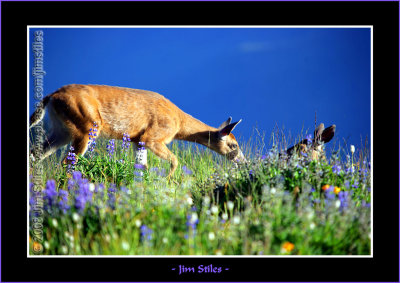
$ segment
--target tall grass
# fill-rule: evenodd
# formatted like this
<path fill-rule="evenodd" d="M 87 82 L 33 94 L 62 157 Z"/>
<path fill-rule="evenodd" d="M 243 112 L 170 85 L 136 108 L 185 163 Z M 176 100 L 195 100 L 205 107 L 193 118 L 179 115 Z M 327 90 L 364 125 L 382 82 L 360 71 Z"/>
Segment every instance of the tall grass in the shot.
<path fill-rule="evenodd" d="M 108 141 L 97 139 L 95 151 L 90 155 L 80 156 L 73 170 L 61 165 L 61 160 L 69 148 L 44 160 L 43 180 L 45 209 L 44 230 L 44 254 L 51 255 L 369 255 L 371 251 L 370 193 L 371 179 L 368 148 L 357 149 L 356 153 L 351 153 L 348 148 L 338 147 L 331 150 L 328 161 L 311 161 L 308 156 L 296 156 L 290 159 L 282 158 L 281 151 L 293 141 L 275 132 L 267 143 L 264 135 L 257 135 L 241 148 L 248 159 L 248 164 L 238 166 L 199 145 L 174 141 L 170 147 L 180 163 L 173 177 L 168 181 L 169 164 L 148 151 L 148 171 L 135 164 L 135 149 L 132 145 L 128 150 L 122 149 L 122 141 L 115 141 L 115 153 L 111 157 L 106 149 Z M 30 169 L 30 176 L 36 173 Z M 30 249 L 34 243 L 30 240 Z"/>

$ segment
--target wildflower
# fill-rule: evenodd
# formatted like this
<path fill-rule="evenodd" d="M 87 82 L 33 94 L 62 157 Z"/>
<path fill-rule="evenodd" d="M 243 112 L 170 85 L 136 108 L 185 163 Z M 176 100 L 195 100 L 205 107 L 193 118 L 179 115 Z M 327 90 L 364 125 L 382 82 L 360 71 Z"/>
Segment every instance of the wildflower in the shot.
<path fill-rule="evenodd" d="M 223 213 L 222 215 L 222 219 L 226 221 L 228 218 L 228 214 L 227 213 Z"/>
<path fill-rule="evenodd" d="M 53 227 L 57 228 L 58 226 L 58 224 L 57 219 L 54 218 L 53 217 L 52 222 Z"/>
<path fill-rule="evenodd" d="M 68 252 L 68 247 L 64 245 L 61 247 L 61 250 L 63 254 L 67 254 Z"/>
<path fill-rule="evenodd" d="M 331 187 L 331 185 L 327 184 L 323 186 L 322 189 L 324 191 L 325 191 Z"/>
<path fill-rule="evenodd" d="M 123 137 L 122 149 L 126 151 L 129 149 L 130 145 L 130 141 L 131 141 L 129 136 L 126 132 L 125 134 L 124 132 Z"/>
<path fill-rule="evenodd" d="M 116 197 L 115 192 L 116 194 L 116 188 L 114 184 L 111 184 L 109 188 L 107 193 L 108 197 L 108 199 L 107 203 L 110 208 L 114 210 L 115 209 Z"/>
<path fill-rule="evenodd" d="M 78 215 L 75 211 L 72 215 L 72 217 L 73 221 L 77 223 L 80 219 L 79 213 Z"/>
<path fill-rule="evenodd" d="M 147 164 L 147 151 L 145 147 L 144 148 L 145 143 L 143 142 L 138 142 L 139 146 L 136 153 L 136 163 L 139 164 L 143 164 L 143 165 Z"/>
<path fill-rule="evenodd" d="M 340 187 L 334 187 L 334 193 L 336 194 L 340 194 L 338 193 L 342 190 L 341 189 Z"/>
<path fill-rule="evenodd" d="M 82 179 L 82 173 L 79 171 L 74 171 L 72 174 L 73 179 L 76 181 L 78 181 Z"/>
<path fill-rule="evenodd" d="M 46 184 L 45 191 L 45 199 L 49 200 L 48 201 L 49 206 L 52 206 L 55 202 L 57 197 L 57 193 L 55 180 L 48 180 Z"/>
<path fill-rule="evenodd" d="M 209 233 L 208 237 L 210 241 L 213 241 L 215 239 L 215 235 L 214 232 L 209 232 Z"/>
<path fill-rule="evenodd" d="M 186 202 L 190 205 L 194 204 L 193 203 L 193 200 L 189 195 L 186 199 Z"/>
<path fill-rule="evenodd" d="M 316 226 L 314 222 L 311 222 L 309 226 L 310 230 L 314 230 Z"/>
<path fill-rule="evenodd" d="M 203 204 L 204 206 L 208 206 L 209 205 L 211 200 L 209 196 L 205 196 L 203 199 Z"/>
<path fill-rule="evenodd" d="M 341 166 L 337 164 L 333 166 L 332 167 L 332 172 L 336 174 L 339 174 L 341 171 Z"/>
<path fill-rule="evenodd" d="M 306 137 L 307 143 L 309 145 L 313 144 L 312 143 L 312 135 L 310 134 L 309 133 Z"/>
<path fill-rule="evenodd" d="M 214 214 L 217 214 L 218 212 L 218 206 L 213 205 L 211 208 L 211 212 Z"/>
<path fill-rule="evenodd" d="M 187 221 L 186 225 L 192 229 L 194 232 L 196 229 L 197 225 L 199 222 L 198 216 L 197 213 L 192 213 L 187 216 L 188 221 Z"/>
<path fill-rule="evenodd" d="M 227 207 L 229 210 L 233 210 L 234 206 L 234 203 L 232 201 L 228 201 L 227 203 Z"/>
<path fill-rule="evenodd" d="M 144 173 L 140 171 L 135 171 L 134 174 L 139 177 L 143 177 L 144 175 Z"/>
<path fill-rule="evenodd" d="M 109 141 L 106 148 L 107 150 L 108 156 L 111 158 L 113 156 L 115 149 L 115 140 L 113 139 Z"/>
<path fill-rule="evenodd" d="M 68 162 L 68 171 L 70 171 L 74 170 L 76 162 L 77 162 L 76 155 L 74 152 L 74 147 L 72 146 L 70 146 L 70 149 L 66 158 Z"/>
<path fill-rule="evenodd" d="M 96 140 L 95 142 L 97 135 L 98 127 L 97 122 L 93 122 L 93 128 L 90 128 L 89 131 L 89 144 L 88 151 L 90 155 L 93 152 L 96 145 Z"/>
<path fill-rule="evenodd" d="M 130 244 L 125 241 L 122 241 L 121 246 L 123 250 L 128 251 L 130 247 L 129 245 Z"/>
<path fill-rule="evenodd" d="M 146 240 L 151 240 L 152 238 L 152 236 L 153 230 L 149 228 L 145 225 L 142 225 L 140 228 L 141 234 L 141 238 Z"/>
<path fill-rule="evenodd" d="M 325 190 L 325 193 L 326 199 L 331 200 L 335 198 L 334 189 L 334 188 L 335 187 L 331 186 L 329 188 Z"/>
<path fill-rule="evenodd" d="M 351 145 L 350 148 L 351 153 L 354 154 L 355 150 L 355 149 L 354 145 Z"/>
<path fill-rule="evenodd" d="M 240 222 L 240 216 L 236 215 L 233 217 L 233 224 L 238 225 Z"/>
<path fill-rule="evenodd" d="M 145 165 L 141 164 L 136 164 L 134 165 L 135 169 L 144 170 L 145 169 Z"/>
<path fill-rule="evenodd" d="M 186 175 L 191 175 L 194 173 L 184 165 L 182 168 L 182 169 Z"/>
<path fill-rule="evenodd" d="M 135 222 L 135 226 L 139 228 L 141 225 L 141 220 L 140 219 L 136 219 Z"/>
<path fill-rule="evenodd" d="M 340 200 L 336 200 L 335 203 L 335 207 L 337 208 L 341 207 L 341 201 Z"/>
<path fill-rule="evenodd" d="M 68 192 L 64 190 L 59 190 L 58 195 L 61 198 L 59 202 L 58 201 L 58 205 L 61 211 L 63 211 L 65 214 L 70 207 L 68 204 Z"/>
<path fill-rule="evenodd" d="M 287 241 L 283 243 L 282 246 L 281 251 L 284 253 L 286 253 L 291 252 L 294 248 L 296 246 L 292 243 Z"/>

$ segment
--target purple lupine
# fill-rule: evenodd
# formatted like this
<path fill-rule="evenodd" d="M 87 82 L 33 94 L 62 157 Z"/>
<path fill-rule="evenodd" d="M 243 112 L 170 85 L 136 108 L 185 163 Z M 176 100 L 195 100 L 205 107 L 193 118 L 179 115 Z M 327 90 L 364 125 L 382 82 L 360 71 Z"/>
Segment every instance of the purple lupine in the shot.
<path fill-rule="evenodd" d="M 56 203 L 57 201 L 57 197 L 58 193 L 57 193 L 55 180 L 48 180 L 44 191 L 44 198 L 47 202 L 48 208 L 49 208 L 53 207 Z"/>
<path fill-rule="evenodd" d="M 76 209 L 80 212 L 82 212 L 85 208 L 87 203 L 91 203 L 92 201 L 93 194 L 90 190 L 90 184 L 88 180 L 80 177 L 82 175 L 75 172 L 73 172 L 77 174 L 75 174 L 76 179 L 75 179 L 77 187 L 78 187 L 74 195 L 74 205 Z"/>
<path fill-rule="evenodd" d="M 306 136 L 307 144 L 307 145 L 311 145 L 312 143 L 312 136 L 313 135 L 309 134 Z"/>
<path fill-rule="evenodd" d="M 97 122 L 93 122 L 93 128 L 90 128 L 89 131 L 89 145 L 88 150 L 89 154 L 92 154 L 96 145 L 96 141 L 95 141 L 97 137 L 98 127 Z"/>
<path fill-rule="evenodd" d="M 74 152 L 74 148 L 75 147 L 71 146 L 70 147 L 68 154 L 66 158 L 69 162 L 68 163 L 68 170 L 69 172 L 75 169 L 75 165 L 77 161 L 76 156 L 76 154 Z"/>
<path fill-rule="evenodd" d="M 68 204 L 68 192 L 64 190 L 60 189 L 62 190 L 59 190 L 58 195 L 60 199 L 58 203 L 58 205 L 61 211 L 63 211 L 64 215 L 69 209 L 70 207 Z"/>
<path fill-rule="evenodd" d="M 182 168 L 183 172 L 187 175 L 192 175 L 193 173 L 193 171 L 188 168 L 188 167 L 184 165 Z"/>
<path fill-rule="evenodd" d="M 111 159 L 113 155 L 115 150 L 115 140 L 113 139 L 109 141 L 106 148 L 107 150 L 108 155 Z"/>
<path fill-rule="evenodd" d="M 107 191 L 108 198 L 107 203 L 109 207 L 113 210 L 116 208 L 116 188 L 115 184 L 111 184 Z"/>
<path fill-rule="evenodd" d="M 123 134 L 123 139 L 122 148 L 123 150 L 128 151 L 130 146 L 130 140 L 131 142 L 129 135 L 126 133 Z"/>
<path fill-rule="evenodd" d="M 140 228 L 141 234 L 140 232 L 141 236 L 141 239 L 144 240 L 148 240 L 148 241 L 152 239 L 153 230 L 146 226 L 147 225 L 142 225 Z"/>
<path fill-rule="evenodd" d="M 332 171 L 333 173 L 338 175 L 339 173 L 340 175 L 341 170 L 341 166 L 338 164 L 334 164 L 336 165 L 332 166 Z"/>

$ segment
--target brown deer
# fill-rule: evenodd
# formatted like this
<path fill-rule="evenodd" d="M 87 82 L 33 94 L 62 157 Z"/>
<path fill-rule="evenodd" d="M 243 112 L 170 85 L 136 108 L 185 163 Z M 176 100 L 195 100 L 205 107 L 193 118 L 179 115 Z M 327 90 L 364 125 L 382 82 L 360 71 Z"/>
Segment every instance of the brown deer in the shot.
<path fill-rule="evenodd" d="M 157 93 L 149 91 L 112 86 L 71 84 L 62 87 L 42 100 L 43 107 L 37 109 L 30 118 L 30 128 L 43 119 L 47 106 L 52 126 L 52 131 L 48 139 L 43 145 L 43 155 L 39 158 L 33 154 L 33 160 L 44 159 L 61 147 L 71 142 L 74 149 L 74 153 L 83 155 L 88 147 L 89 131 L 95 121 L 98 126 L 98 135 L 108 138 L 122 139 L 124 133 L 128 134 L 134 143 L 144 142 L 146 148 L 150 149 L 157 156 L 170 162 L 171 166 L 169 177 L 173 174 L 179 164 L 176 156 L 165 146 L 175 139 L 199 143 L 226 157 L 230 160 L 238 162 L 246 160 L 245 159 L 234 136 L 231 132 L 241 121 L 231 123 L 231 117 L 217 128 L 209 126 L 184 112 L 163 96 Z M 67 162 L 65 157 L 63 163 Z"/>
<path fill-rule="evenodd" d="M 335 124 L 325 129 L 323 122 L 314 130 L 314 137 L 311 141 L 310 146 L 307 146 L 308 142 L 306 138 L 287 150 L 287 154 L 290 158 L 294 153 L 298 153 L 302 152 L 305 153 L 310 154 L 312 160 L 325 160 L 325 154 L 322 147 L 323 144 L 329 142 L 333 137 L 335 133 L 336 128 Z"/>

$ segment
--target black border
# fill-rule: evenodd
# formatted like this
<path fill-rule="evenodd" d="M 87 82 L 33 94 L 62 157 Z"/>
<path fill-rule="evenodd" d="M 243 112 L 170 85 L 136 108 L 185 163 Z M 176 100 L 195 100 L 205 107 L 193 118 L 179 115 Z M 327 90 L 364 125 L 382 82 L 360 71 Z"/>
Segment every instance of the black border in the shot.
<path fill-rule="evenodd" d="M 110 281 L 329 281 L 399 281 L 399 203 L 398 162 L 399 74 L 399 2 L 112 2 L 1 2 L 2 69 L 1 88 L 2 171 L 1 198 L 2 233 L 1 244 L 1 281 L 93 281 L 97 282 Z M 373 25 L 374 29 L 374 122 L 374 258 L 177 258 L 46 258 L 38 259 L 26 258 L 26 155 L 26 100 L 26 35 L 27 25 L 72 25 L 205 25 Z M 228 267 L 229 271 L 221 274 L 193 275 L 178 276 L 169 269 L 180 264 L 190 265 L 207 264 Z"/>

